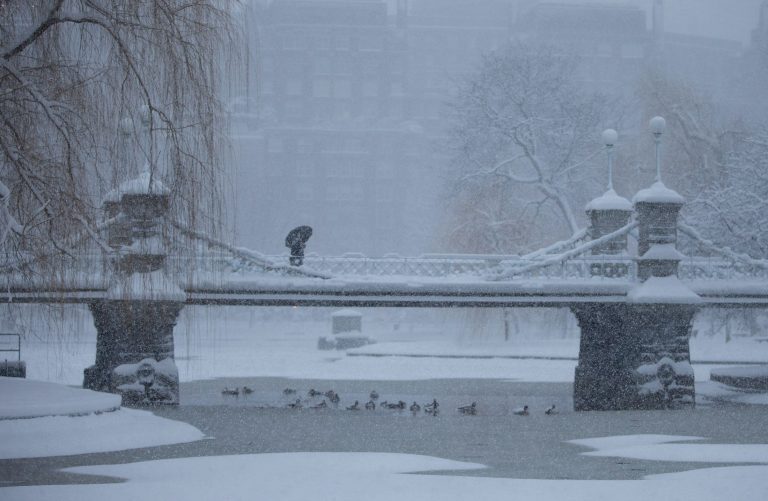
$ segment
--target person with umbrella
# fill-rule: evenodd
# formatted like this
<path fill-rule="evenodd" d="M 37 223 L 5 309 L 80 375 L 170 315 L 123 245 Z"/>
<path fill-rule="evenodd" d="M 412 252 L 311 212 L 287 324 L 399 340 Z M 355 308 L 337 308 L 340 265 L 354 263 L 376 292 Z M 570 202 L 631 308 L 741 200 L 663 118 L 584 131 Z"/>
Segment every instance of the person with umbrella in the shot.
<path fill-rule="evenodd" d="M 289 261 L 291 266 L 300 266 L 303 264 L 304 252 L 308 239 L 312 236 L 312 227 L 304 225 L 295 228 L 289 232 L 285 240 L 285 246 L 290 248 L 291 255 Z"/>

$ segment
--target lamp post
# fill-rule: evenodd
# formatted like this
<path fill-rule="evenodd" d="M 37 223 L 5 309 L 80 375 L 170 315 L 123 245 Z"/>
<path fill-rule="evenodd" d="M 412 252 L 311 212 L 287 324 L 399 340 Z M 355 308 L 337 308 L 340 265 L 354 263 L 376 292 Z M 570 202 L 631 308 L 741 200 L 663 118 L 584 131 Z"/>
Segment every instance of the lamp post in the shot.
<path fill-rule="evenodd" d="M 660 149 L 661 139 L 666 127 L 666 122 L 664 118 L 660 116 L 656 116 L 650 120 L 649 125 L 650 130 L 654 137 L 656 164 L 656 181 L 661 183 L 660 158 Z"/>
<path fill-rule="evenodd" d="M 605 145 L 608 161 L 608 190 L 613 190 L 612 177 L 613 155 L 613 149 L 616 142 L 618 138 L 618 133 L 613 129 L 605 129 L 602 134 L 602 138 Z"/>

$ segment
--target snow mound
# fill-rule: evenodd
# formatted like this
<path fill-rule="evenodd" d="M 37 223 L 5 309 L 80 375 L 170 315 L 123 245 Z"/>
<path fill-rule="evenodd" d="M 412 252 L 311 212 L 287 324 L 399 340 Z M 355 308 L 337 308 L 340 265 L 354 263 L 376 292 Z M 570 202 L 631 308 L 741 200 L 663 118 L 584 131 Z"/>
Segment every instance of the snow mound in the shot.
<path fill-rule="evenodd" d="M 657 181 L 650 187 L 639 191 L 633 198 L 633 203 L 657 203 L 678 204 L 682 204 L 686 201 L 680 194 L 673 190 L 666 187 L 661 181 Z"/>
<path fill-rule="evenodd" d="M 669 276 L 667 277 L 650 277 L 643 283 L 631 290 L 627 296 L 628 302 L 638 304 L 698 304 L 702 302 L 702 299 L 675 276 Z"/>
<path fill-rule="evenodd" d="M 610 189 L 599 197 L 595 198 L 586 205 L 585 210 L 587 212 L 598 210 L 613 210 L 631 212 L 633 209 L 631 202 L 625 198 L 618 195 L 613 189 Z"/>
<path fill-rule="evenodd" d="M 720 368 L 711 370 L 710 375 L 711 380 L 733 387 L 748 390 L 760 390 L 764 391 L 768 390 L 768 365 L 760 366 L 743 366 Z"/>
<path fill-rule="evenodd" d="M 139 448 L 190 442 L 202 439 L 204 435 L 196 428 L 186 423 L 156 416 L 150 412 L 130 409 L 120 409 L 113 412 L 74 417 L 68 416 L 54 416 L 29 419 L 0 420 L 0 459 L 44 457 L 116 451 Z M 175 499 L 172 495 L 165 499 Z"/>
<path fill-rule="evenodd" d="M 671 436 L 661 435 L 628 435 L 587 439 L 573 440 L 569 443 L 586 446 L 596 450 L 581 453 L 586 456 L 618 457 L 642 460 L 663 461 L 715 463 L 768 463 L 768 444 L 721 444 L 699 443 L 677 443 L 675 442 L 703 440 L 701 437 Z"/>
<path fill-rule="evenodd" d="M 644 261 L 651 260 L 674 261 L 682 261 L 686 256 L 681 253 L 676 249 L 674 244 L 654 244 L 638 259 Z"/>
<path fill-rule="evenodd" d="M 28 418 L 46 416 L 71 415 L 80 415 L 114 411 L 120 408 L 121 398 L 117 395 L 70 387 L 58 384 L 17 378 L 0 377 L 0 419 Z"/>
<path fill-rule="evenodd" d="M 146 165 L 145 170 L 137 177 L 120 184 L 118 188 L 107 193 L 102 201 L 107 202 L 117 202 L 121 199 L 122 195 L 131 195 L 152 194 L 167 195 L 171 191 L 162 183 L 157 175 L 152 175 Z"/>

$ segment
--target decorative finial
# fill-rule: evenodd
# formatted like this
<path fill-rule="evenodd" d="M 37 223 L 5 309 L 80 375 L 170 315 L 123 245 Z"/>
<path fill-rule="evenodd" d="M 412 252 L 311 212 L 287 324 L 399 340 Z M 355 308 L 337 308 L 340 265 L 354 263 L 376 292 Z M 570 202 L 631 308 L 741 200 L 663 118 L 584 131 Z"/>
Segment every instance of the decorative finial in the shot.
<path fill-rule="evenodd" d="M 661 182 L 660 153 L 660 147 L 661 139 L 666 127 L 666 122 L 664 118 L 660 116 L 656 116 L 650 120 L 649 125 L 650 130 L 654 137 L 656 157 L 656 182 Z"/>
<path fill-rule="evenodd" d="M 613 148 L 618 138 L 618 133 L 613 129 L 605 129 L 602 134 L 602 138 L 605 145 L 608 159 L 608 190 L 613 190 L 612 177 L 612 164 Z"/>

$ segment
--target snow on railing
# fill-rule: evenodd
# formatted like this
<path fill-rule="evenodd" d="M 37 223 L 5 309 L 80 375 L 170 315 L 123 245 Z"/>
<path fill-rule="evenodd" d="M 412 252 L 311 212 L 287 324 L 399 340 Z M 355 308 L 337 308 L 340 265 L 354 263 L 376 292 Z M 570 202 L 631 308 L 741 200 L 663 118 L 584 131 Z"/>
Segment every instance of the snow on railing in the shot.
<path fill-rule="evenodd" d="M 495 276 L 488 277 L 492 280 L 507 280 L 517 276 L 527 275 L 536 270 L 552 267 L 566 267 L 566 262 L 582 255 L 593 248 L 604 244 L 616 238 L 626 235 L 639 225 L 636 221 L 632 221 L 623 227 L 615 231 L 596 239 L 592 240 L 563 253 L 551 256 L 541 260 L 521 266 L 503 269 Z"/>
<path fill-rule="evenodd" d="M 367 277 L 391 277 L 458 278 L 466 280 L 607 280 L 636 280 L 636 263 L 634 258 L 625 254 L 617 255 L 589 255 L 590 250 L 607 242 L 636 230 L 637 224 L 632 222 L 620 229 L 595 240 L 585 242 L 559 254 L 547 254 L 554 250 L 572 246 L 587 236 L 580 231 L 569 239 L 523 256 L 505 255 L 431 254 L 414 257 L 391 255 L 373 258 L 358 254 L 349 254 L 341 256 L 320 256 L 309 254 L 304 258 L 304 267 L 289 266 L 287 254 L 273 256 L 234 246 L 178 224 L 173 224 L 184 237 L 200 243 L 199 248 L 190 252 L 170 250 L 166 261 L 168 274 L 179 277 L 205 275 L 222 279 L 233 274 L 245 277 L 268 273 L 315 278 L 328 278 L 353 279 Z M 726 248 L 721 248 L 701 236 L 696 230 L 681 223 L 678 229 L 703 247 L 712 257 L 686 257 L 680 263 L 678 273 L 683 281 L 768 280 L 768 261 L 754 259 Z M 67 260 L 61 271 L 62 279 L 91 275 L 89 282 L 108 279 L 114 271 L 110 265 L 111 257 L 96 249 Z M 179 249 L 190 248 L 188 240 Z"/>
<path fill-rule="evenodd" d="M 237 247 L 185 226 L 174 221 L 170 221 L 170 224 L 184 235 L 193 240 L 199 241 L 204 243 L 210 247 L 221 249 L 229 253 L 234 257 L 249 264 L 257 266 L 262 271 L 273 271 L 296 275 L 300 275 L 309 276 L 317 278 L 329 278 L 326 276 L 315 273 L 309 269 L 277 264 L 273 262 L 264 255 L 255 251 L 242 247 Z"/>
<path fill-rule="evenodd" d="M 699 243 L 704 249 L 734 261 L 743 263 L 752 266 L 762 268 L 768 268 L 768 261 L 755 259 L 748 255 L 735 252 L 728 247 L 719 247 L 712 241 L 704 238 L 698 231 L 682 222 L 678 222 L 678 229 L 693 240 Z"/>
<path fill-rule="evenodd" d="M 574 245 L 587 237 L 588 233 L 588 228 L 583 228 L 575 233 L 568 239 L 555 243 L 522 256 L 522 259 L 536 259 L 542 256 L 547 255 L 565 248 Z"/>

